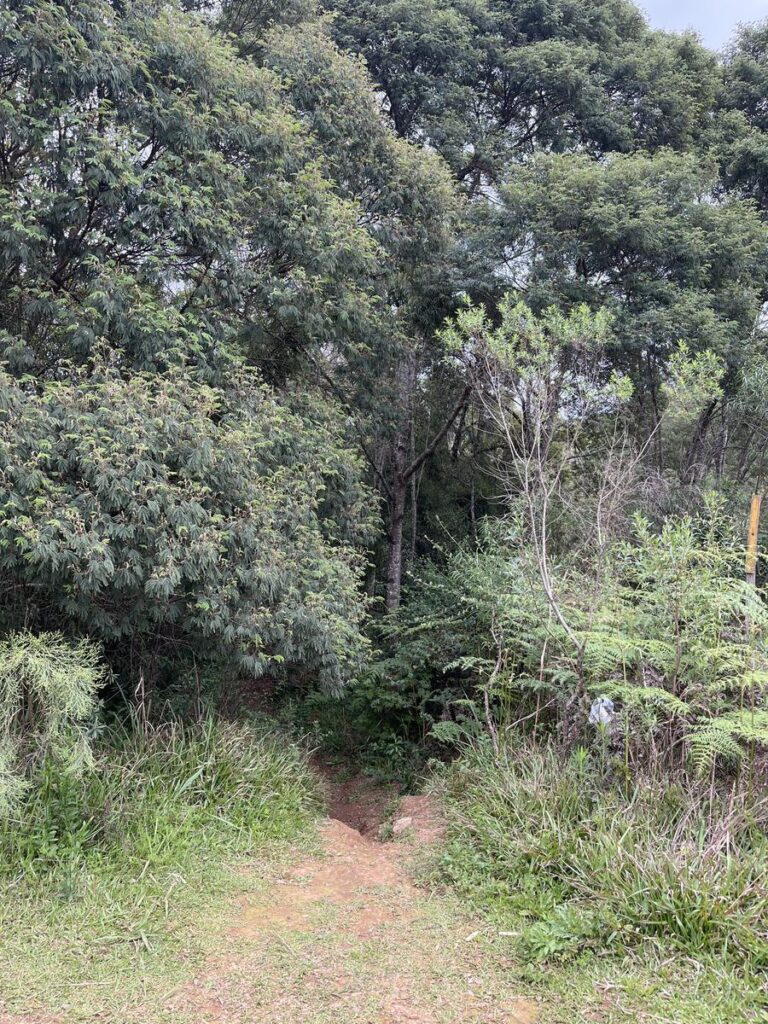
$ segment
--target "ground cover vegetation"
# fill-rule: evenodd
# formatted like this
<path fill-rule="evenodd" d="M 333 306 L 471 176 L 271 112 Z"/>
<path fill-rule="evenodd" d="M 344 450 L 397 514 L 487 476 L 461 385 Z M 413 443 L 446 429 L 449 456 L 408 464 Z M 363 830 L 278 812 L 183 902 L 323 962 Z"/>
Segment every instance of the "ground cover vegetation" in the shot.
<path fill-rule="evenodd" d="M 77 943 L 96 919 L 125 920 L 145 953 L 161 928 L 175 871 L 200 879 L 202 854 L 222 860 L 307 834 L 318 803 L 310 771 L 279 728 L 247 713 L 265 690 L 277 691 L 284 719 L 341 759 L 412 786 L 430 768 L 448 812 L 448 837 L 431 877 L 501 922 L 520 961 L 531 965 L 616 958 L 696 965 L 706 992 L 726 999 L 723 1019 L 756 1019 L 766 1006 L 768 621 L 760 553 L 745 560 L 748 508 L 765 487 L 768 430 L 768 26 L 744 26 L 720 55 L 692 36 L 654 31 L 628 0 L 227 0 L 223 1 L 2 0 L 0 19 L 0 874 L 12 895 L 5 914 L 67 920 Z"/>

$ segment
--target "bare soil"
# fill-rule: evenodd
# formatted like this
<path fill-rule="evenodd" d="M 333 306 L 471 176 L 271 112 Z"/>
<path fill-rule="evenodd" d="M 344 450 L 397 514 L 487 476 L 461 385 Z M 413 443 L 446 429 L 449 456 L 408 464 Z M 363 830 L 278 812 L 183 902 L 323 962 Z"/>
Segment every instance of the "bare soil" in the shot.
<path fill-rule="evenodd" d="M 413 819 L 405 841 L 381 842 L 377 838 L 384 815 L 393 808 L 394 791 L 361 778 L 340 779 L 331 773 L 326 775 L 330 816 L 322 828 L 322 854 L 296 863 L 262 893 L 242 901 L 222 941 L 222 954 L 211 961 L 206 970 L 173 995 L 164 1008 L 172 1020 L 193 1020 L 198 1024 L 425 1024 L 533 1024 L 537 1017 L 535 1005 L 510 992 L 497 963 L 491 967 L 472 921 L 414 886 L 407 867 L 414 850 L 434 840 L 443 828 L 439 813 L 429 797 L 405 797 L 395 813 Z"/>

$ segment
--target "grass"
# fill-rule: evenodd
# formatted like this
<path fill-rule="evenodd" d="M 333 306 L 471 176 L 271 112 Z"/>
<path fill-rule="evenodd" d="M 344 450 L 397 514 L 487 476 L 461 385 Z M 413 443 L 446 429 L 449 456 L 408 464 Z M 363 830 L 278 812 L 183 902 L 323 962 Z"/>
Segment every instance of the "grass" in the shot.
<path fill-rule="evenodd" d="M 53 1008 L 70 1020 L 92 1020 L 98 1011 L 117 1021 L 152 992 L 161 993 L 181 981 L 205 956 L 216 935 L 216 922 L 234 891 L 259 884 L 258 876 L 247 881 L 235 868 L 241 858 L 258 855 L 265 878 L 292 845 L 311 844 L 319 799 L 315 780 L 295 745 L 262 723 L 240 726 L 210 720 L 190 726 L 175 722 L 139 729 L 113 725 L 96 740 L 94 765 L 78 777 L 49 760 L 32 781 L 21 804 L 0 828 L 0 875 L 5 893 L 0 908 L 0 1007 L 28 1012 Z M 200 919 L 211 926 L 200 930 Z"/>
<path fill-rule="evenodd" d="M 646 785 L 620 795 L 583 757 L 564 766 L 548 748 L 510 747 L 496 764 L 484 747 L 474 747 L 443 773 L 438 784 L 450 816 L 449 836 L 429 879 L 443 883 L 420 893 L 374 885 L 352 892 L 341 864 L 339 905 L 327 900 L 323 882 L 305 920 L 274 923 L 240 938 L 229 931 L 244 899 L 270 910 L 282 900 L 293 909 L 283 870 L 298 851 L 316 853 L 317 784 L 297 749 L 270 722 L 236 726 L 211 720 L 195 725 L 106 730 L 95 742 L 95 765 L 78 778 L 47 764 L 0 835 L 0 868 L 4 893 L 0 908 L 0 1008 L 43 1023 L 49 1011 L 65 1022 L 199 1024 L 200 1000 L 224 995 L 230 1020 L 301 1020 L 307 1024 L 358 1024 L 403 1007 L 422 1011 L 430 1022 L 506 1020 L 503 1009 L 518 997 L 538 1003 L 538 1024 L 754 1024 L 766 1020 L 764 842 L 760 820 L 733 803 L 719 816 L 706 794 Z M 173 994 L 197 974 L 195 998 L 174 1003 Z M 371 933 L 354 929 L 372 910 L 382 918 Z"/>
<path fill-rule="evenodd" d="M 598 986 L 600 976 L 613 976 L 610 991 L 622 991 L 635 1012 L 652 1012 L 653 1002 L 677 1000 L 677 1016 L 648 1016 L 651 1020 L 764 1021 L 768 997 L 765 982 L 768 959 L 768 893 L 765 806 L 679 784 L 637 783 L 629 794 L 622 793 L 581 754 L 565 765 L 551 748 L 510 744 L 496 761 L 485 746 L 473 746 L 442 774 L 438 785 L 449 812 L 448 842 L 432 872 L 432 880 L 448 884 L 505 935 L 523 976 L 560 995 L 585 989 L 579 978 Z M 707 1008 L 704 1016 L 695 1016 L 702 1004 Z"/>

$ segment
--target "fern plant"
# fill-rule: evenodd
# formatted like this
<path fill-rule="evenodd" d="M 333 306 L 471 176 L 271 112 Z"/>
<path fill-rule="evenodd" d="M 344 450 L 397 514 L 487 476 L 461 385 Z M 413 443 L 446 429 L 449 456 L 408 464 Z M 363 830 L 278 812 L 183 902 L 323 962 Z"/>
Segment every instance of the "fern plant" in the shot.
<path fill-rule="evenodd" d="M 708 773 L 719 759 L 728 762 L 739 764 L 746 754 L 745 745 L 756 745 L 768 747 L 768 709 L 762 708 L 757 710 L 741 709 L 726 713 L 698 723 L 689 737 L 691 758 L 698 772 L 702 774 Z"/>
<path fill-rule="evenodd" d="M 600 695 L 612 697 L 617 713 L 610 730 L 611 746 L 622 747 L 625 766 L 691 767 L 705 773 L 715 761 L 734 766 L 749 746 L 768 744 L 765 720 L 768 685 L 768 610 L 756 589 L 744 583 L 739 545 L 731 543 L 719 503 L 710 498 L 699 516 L 670 517 L 659 530 L 638 516 L 631 539 L 614 544 L 599 565 L 572 562 L 559 567 L 558 596 L 571 627 L 569 636 L 551 614 L 526 548 L 526 533 L 515 528 L 514 518 L 486 527 L 477 549 L 453 551 L 444 567 L 429 566 L 397 624 L 397 672 L 431 669 L 435 693 L 441 677 L 454 679 L 454 706 L 462 696 L 457 683 L 489 695 L 499 727 L 523 721 L 538 729 L 558 724 L 567 713 L 580 719 L 580 739 L 589 735 L 589 704 Z M 575 654 L 572 637 L 578 638 L 581 658 Z"/>

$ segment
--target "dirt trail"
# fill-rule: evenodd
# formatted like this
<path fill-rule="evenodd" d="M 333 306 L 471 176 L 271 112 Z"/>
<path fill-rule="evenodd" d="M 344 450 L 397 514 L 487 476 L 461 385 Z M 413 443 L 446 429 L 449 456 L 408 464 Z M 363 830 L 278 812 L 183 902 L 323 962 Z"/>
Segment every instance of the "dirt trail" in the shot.
<path fill-rule="evenodd" d="M 503 962 L 483 944 L 476 922 L 466 919 L 451 901 L 435 899 L 412 885 L 407 867 L 413 844 L 433 839 L 441 825 L 427 797 L 407 797 L 399 811 L 413 821 L 399 842 L 379 842 L 376 836 L 383 809 L 391 803 L 392 794 L 360 780 L 330 781 L 329 805 L 334 815 L 322 826 L 323 854 L 297 863 L 263 893 L 244 902 L 226 937 L 227 951 L 168 1001 L 164 1009 L 176 1021 L 192 1020 L 200 1024 L 428 1024 L 531 1024 L 536 1019 L 535 1007 L 508 989 Z"/>

